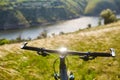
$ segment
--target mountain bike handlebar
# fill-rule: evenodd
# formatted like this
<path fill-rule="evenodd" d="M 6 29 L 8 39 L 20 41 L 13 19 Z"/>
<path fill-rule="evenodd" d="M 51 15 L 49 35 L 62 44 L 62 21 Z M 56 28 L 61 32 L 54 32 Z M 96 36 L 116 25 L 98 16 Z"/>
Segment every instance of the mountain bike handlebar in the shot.
<path fill-rule="evenodd" d="M 113 48 L 110 48 L 110 52 L 84 52 L 70 51 L 63 51 L 63 52 L 59 50 L 55 50 L 42 48 L 35 47 L 27 46 L 26 47 L 27 43 L 26 41 L 21 47 L 21 49 L 32 50 L 33 51 L 37 51 L 38 53 L 38 54 L 45 56 L 48 54 L 46 53 L 55 53 L 69 55 L 67 54 L 74 55 L 85 56 L 98 57 L 98 56 L 103 57 L 115 57 L 115 52 Z M 40 53 L 41 51 L 41 54 Z"/>
<path fill-rule="evenodd" d="M 48 53 L 56 53 L 60 54 L 60 67 L 59 65 L 60 73 L 59 71 L 60 75 L 60 77 L 56 72 L 55 70 L 54 73 L 54 79 L 56 80 L 60 79 L 61 80 L 68 80 L 67 69 L 65 62 L 65 59 L 66 55 L 70 55 L 68 54 L 72 55 L 76 55 L 81 56 L 79 57 L 85 61 L 91 60 L 99 56 L 102 57 L 115 57 L 115 52 L 113 48 L 110 49 L 110 52 L 83 52 L 71 51 L 67 51 L 66 48 L 62 48 L 61 50 L 54 50 L 42 48 L 27 46 L 26 47 L 27 43 L 26 41 L 21 47 L 21 49 L 32 50 L 33 51 L 37 51 L 38 54 L 44 56 L 48 55 Z M 69 78 L 70 80 L 74 80 L 74 75 L 72 74 L 70 74 Z"/>

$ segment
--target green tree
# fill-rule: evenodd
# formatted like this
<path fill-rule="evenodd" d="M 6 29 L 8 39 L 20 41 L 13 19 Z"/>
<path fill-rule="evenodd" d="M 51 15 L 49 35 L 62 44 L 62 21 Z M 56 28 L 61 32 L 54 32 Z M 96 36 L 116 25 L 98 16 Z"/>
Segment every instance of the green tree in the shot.
<path fill-rule="evenodd" d="M 109 9 L 105 9 L 107 10 L 103 10 L 100 14 L 100 15 L 104 20 L 104 24 L 107 24 L 117 21 L 116 15 L 114 14 L 116 13 Z"/>

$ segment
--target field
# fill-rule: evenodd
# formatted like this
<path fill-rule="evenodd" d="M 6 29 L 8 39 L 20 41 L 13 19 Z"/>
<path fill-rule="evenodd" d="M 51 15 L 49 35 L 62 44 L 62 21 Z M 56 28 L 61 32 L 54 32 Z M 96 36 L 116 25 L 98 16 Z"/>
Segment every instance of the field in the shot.
<path fill-rule="evenodd" d="M 117 23 L 107 24 L 109 25 L 100 26 L 93 28 L 86 29 L 84 30 L 80 30 L 76 32 L 62 35 L 56 36 L 55 36 L 52 38 L 48 38 L 30 41 L 28 42 L 29 44 L 27 45 L 38 47 L 43 47 L 51 49 L 58 49 L 58 48 L 63 46 L 68 48 L 68 50 L 81 51 L 86 52 L 90 51 L 91 52 L 103 51 L 108 52 L 110 48 L 114 48 L 116 52 L 116 57 L 114 58 L 103 58 L 99 57 L 93 60 L 88 61 L 84 61 L 79 58 L 79 56 L 68 56 L 69 63 L 67 63 L 68 69 L 68 71 L 72 71 L 73 72 L 75 76 L 75 80 L 120 80 L 120 34 L 120 22 L 115 22 Z M 14 44 L 8 44 L 0 46 L 0 80 L 54 80 L 53 75 L 53 63 L 56 58 L 60 56 L 58 55 L 56 55 L 52 54 L 46 57 L 43 57 L 38 55 L 34 52 L 30 51 L 21 50 L 20 47 L 22 44 L 23 43 L 16 43 Z M 56 67 L 57 71 L 59 67 L 59 61 L 57 61 Z"/>

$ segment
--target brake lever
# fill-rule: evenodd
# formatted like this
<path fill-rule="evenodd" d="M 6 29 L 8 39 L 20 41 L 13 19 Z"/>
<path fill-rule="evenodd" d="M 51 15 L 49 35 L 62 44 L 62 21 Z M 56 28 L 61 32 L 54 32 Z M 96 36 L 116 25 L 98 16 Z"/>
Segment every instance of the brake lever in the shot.
<path fill-rule="evenodd" d="M 41 48 L 41 51 L 37 51 L 37 54 L 43 56 L 44 57 L 48 55 L 49 55 L 49 53 L 43 50 L 46 50 L 43 48 Z"/>

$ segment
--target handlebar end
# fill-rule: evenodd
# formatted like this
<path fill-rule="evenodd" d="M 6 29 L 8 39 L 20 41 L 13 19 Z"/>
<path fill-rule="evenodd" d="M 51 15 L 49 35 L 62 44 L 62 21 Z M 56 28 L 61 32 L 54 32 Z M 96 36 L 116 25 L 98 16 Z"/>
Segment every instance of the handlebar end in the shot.
<path fill-rule="evenodd" d="M 115 50 L 112 48 L 110 48 L 111 53 L 112 57 L 115 57 Z"/>
<path fill-rule="evenodd" d="M 22 49 L 29 43 L 25 42 L 24 42 L 22 46 L 21 44 L 21 49 Z"/>

